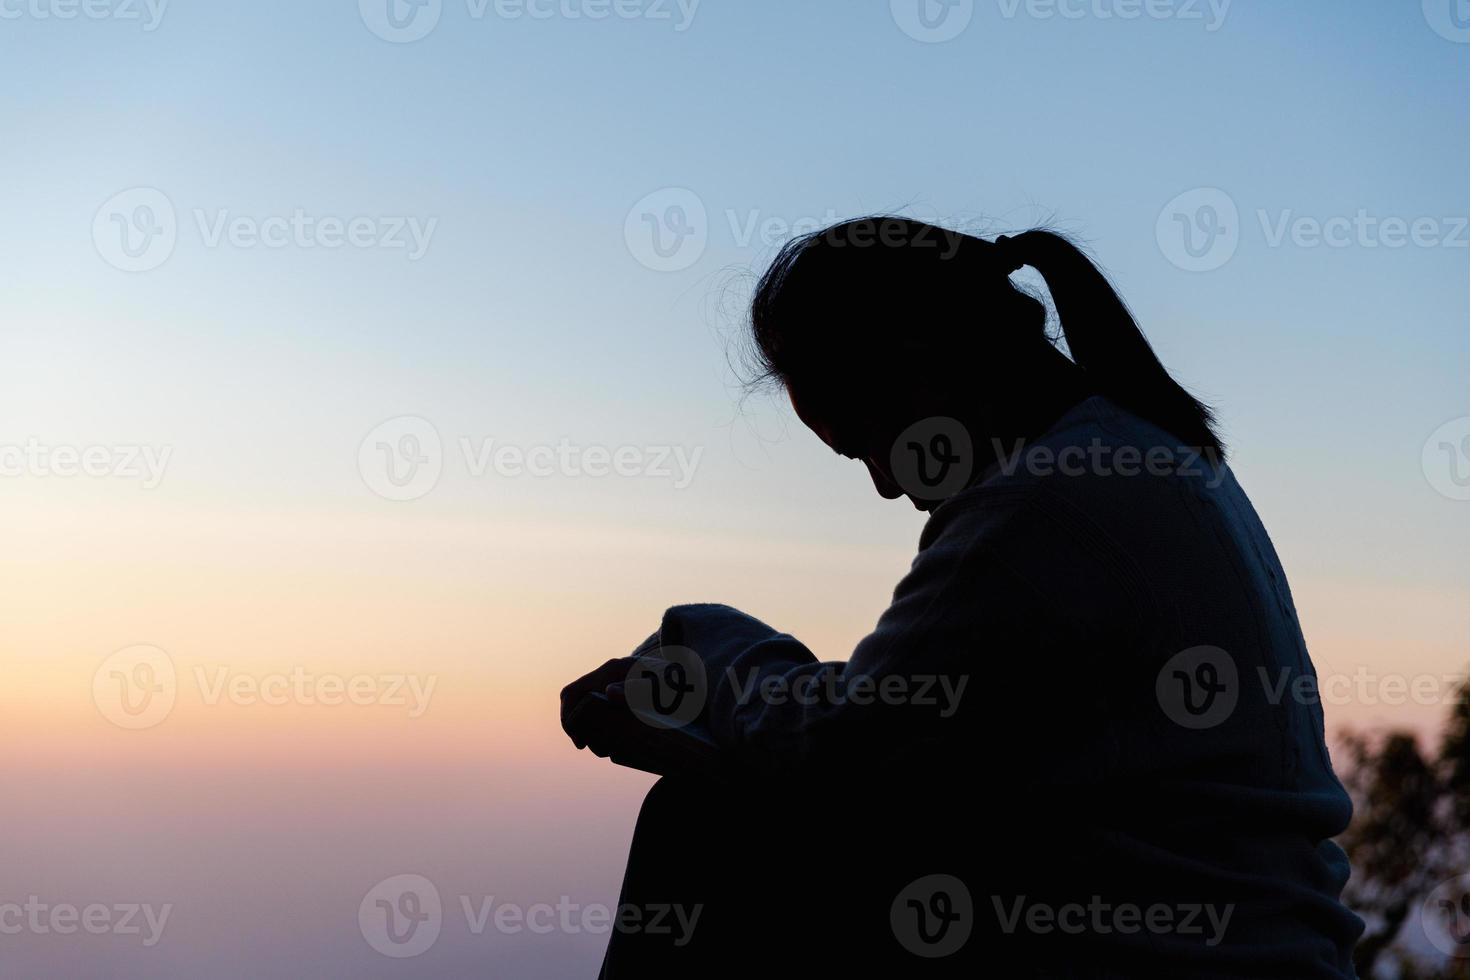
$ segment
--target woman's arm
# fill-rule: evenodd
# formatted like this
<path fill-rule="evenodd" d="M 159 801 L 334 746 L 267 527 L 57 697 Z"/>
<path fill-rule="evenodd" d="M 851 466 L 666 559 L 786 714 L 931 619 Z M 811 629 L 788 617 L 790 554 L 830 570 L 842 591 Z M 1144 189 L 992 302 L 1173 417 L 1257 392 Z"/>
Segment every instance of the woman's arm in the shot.
<path fill-rule="evenodd" d="M 878 623 L 846 662 L 820 662 L 800 641 L 726 605 L 688 605 L 668 609 L 652 647 L 610 669 L 608 688 L 651 728 L 693 732 L 714 742 L 729 763 L 764 769 L 870 763 L 877 755 L 895 757 L 932 740 L 984 729 L 1020 737 L 1072 697 L 1088 697 L 1087 673 L 1114 624 L 1137 621 L 1124 577 L 1097 556 L 1084 535 L 1026 493 L 994 495 L 936 515 L 926 530 L 919 554 Z"/>

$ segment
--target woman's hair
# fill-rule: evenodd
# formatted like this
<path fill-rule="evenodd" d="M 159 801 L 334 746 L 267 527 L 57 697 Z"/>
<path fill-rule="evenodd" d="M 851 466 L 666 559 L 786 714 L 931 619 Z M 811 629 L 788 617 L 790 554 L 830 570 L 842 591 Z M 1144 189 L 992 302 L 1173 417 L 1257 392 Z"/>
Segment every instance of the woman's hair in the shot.
<path fill-rule="evenodd" d="M 1072 360 L 1084 370 L 1088 386 L 1187 443 L 1224 459 L 1212 412 L 1171 378 L 1156 356 L 1124 303 L 1097 267 L 1068 239 L 1046 230 L 1032 230 L 993 242 L 904 218 L 872 217 L 844 222 L 786 243 L 759 281 L 750 310 L 757 382 L 772 380 L 806 390 L 839 392 L 845 387 L 880 383 L 897 372 L 966 369 L 996 378 L 1047 342 L 1045 305 L 1010 282 L 1009 275 L 1024 265 L 1034 268 L 1046 281 Z"/>

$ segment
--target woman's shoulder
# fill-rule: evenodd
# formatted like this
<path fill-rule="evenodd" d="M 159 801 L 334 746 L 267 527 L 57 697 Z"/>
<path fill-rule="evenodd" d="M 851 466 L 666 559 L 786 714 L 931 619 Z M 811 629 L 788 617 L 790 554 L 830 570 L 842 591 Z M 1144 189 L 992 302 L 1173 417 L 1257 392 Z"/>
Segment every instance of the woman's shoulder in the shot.
<path fill-rule="evenodd" d="M 994 460 L 971 486 L 948 500 L 935 511 L 936 516 L 947 510 L 953 515 L 998 507 L 1046 507 L 1138 520 L 1147 512 L 1156 518 L 1191 495 L 1238 491 L 1226 463 L 1213 448 L 1192 446 L 1108 398 L 1094 395 L 1073 406 L 1044 434 L 1021 445 L 993 447 Z"/>
<path fill-rule="evenodd" d="M 1172 539 L 1180 547 L 1207 546 L 1212 513 L 1222 516 L 1239 509 L 1232 498 L 1240 492 L 1222 461 L 1190 446 L 1109 399 L 1095 396 L 1078 403 L 1041 436 L 999 457 L 979 481 L 945 501 L 932 513 L 920 546 L 986 547 L 1026 564 L 1039 562 L 1054 570 L 1063 562 L 1140 581 L 1142 555 L 1151 552 L 1159 540 Z"/>

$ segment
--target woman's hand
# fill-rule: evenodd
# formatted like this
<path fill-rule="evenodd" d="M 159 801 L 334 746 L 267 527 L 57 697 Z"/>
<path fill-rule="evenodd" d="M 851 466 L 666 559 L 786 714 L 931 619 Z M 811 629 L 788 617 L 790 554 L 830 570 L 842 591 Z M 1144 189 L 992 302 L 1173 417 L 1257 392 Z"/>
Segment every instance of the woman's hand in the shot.
<path fill-rule="evenodd" d="M 634 710 L 626 697 L 625 686 L 635 664 L 642 665 L 655 675 L 670 668 L 670 662 L 649 653 L 611 660 L 565 687 L 561 693 L 561 726 L 577 747 L 620 765 L 660 775 L 693 773 L 710 774 L 721 764 L 712 739 L 683 727 L 667 725 Z"/>
<path fill-rule="evenodd" d="M 637 658 L 625 657 L 612 659 L 563 688 L 560 695 L 562 727 L 579 750 L 586 747 L 592 742 L 603 742 L 610 733 L 596 730 L 586 730 L 586 722 L 579 720 L 577 709 L 584 699 L 593 695 L 604 695 L 609 701 L 626 709 L 626 700 L 623 694 L 623 685 Z M 605 717 L 583 713 L 580 718 Z"/>

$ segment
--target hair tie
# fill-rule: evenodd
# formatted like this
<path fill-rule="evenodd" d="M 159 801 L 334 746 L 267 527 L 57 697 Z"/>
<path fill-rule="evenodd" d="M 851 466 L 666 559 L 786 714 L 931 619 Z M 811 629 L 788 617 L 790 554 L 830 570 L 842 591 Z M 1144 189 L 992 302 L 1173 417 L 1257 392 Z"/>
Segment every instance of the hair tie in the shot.
<path fill-rule="evenodd" d="M 1007 276 L 1017 271 L 1025 265 L 1025 261 L 1019 258 L 1015 239 L 1008 235 L 1001 235 L 995 240 L 995 244 L 999 250 L 997 254 L 1001 260 L 1001 264 Z"/>

